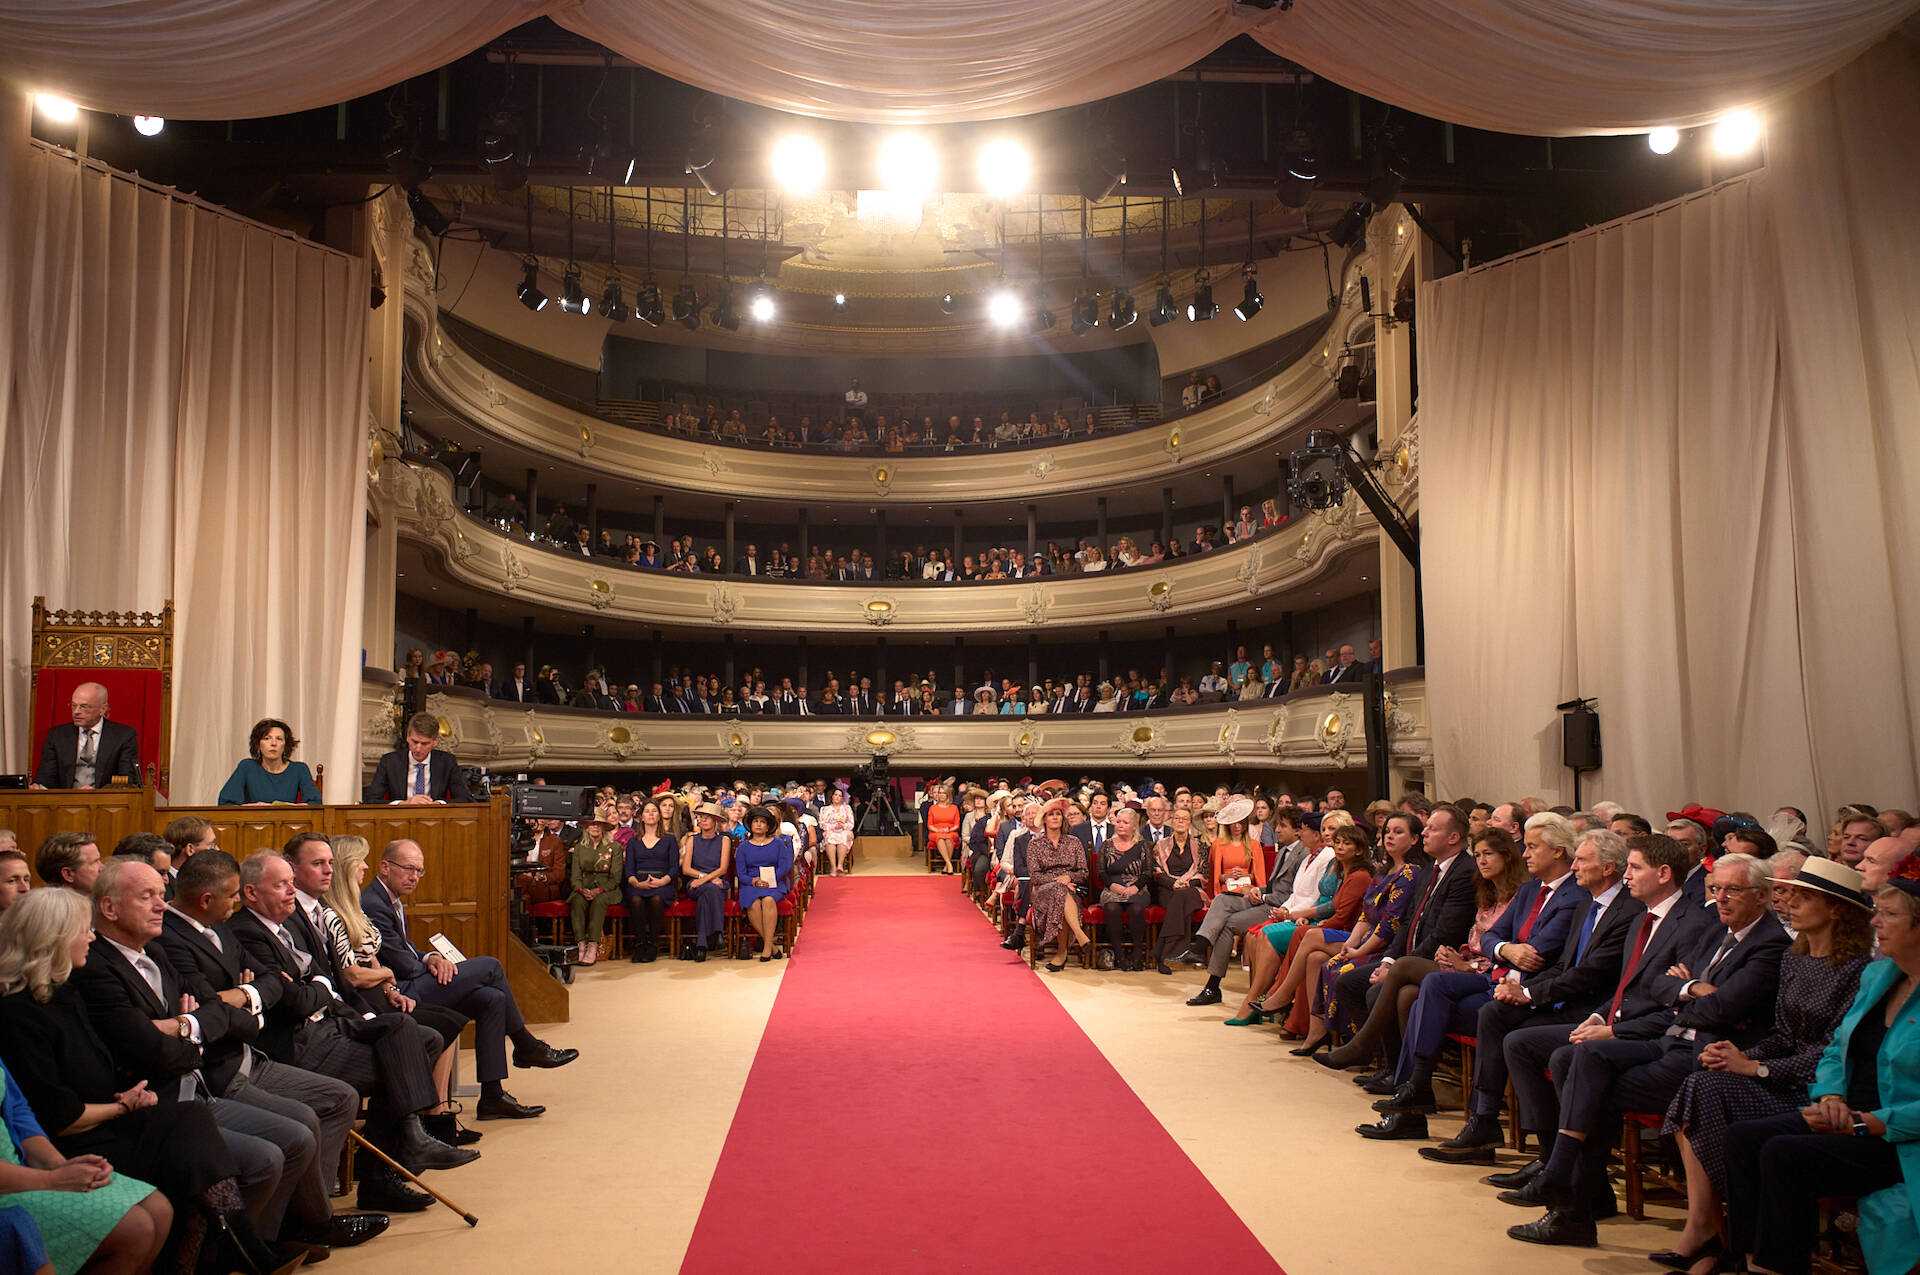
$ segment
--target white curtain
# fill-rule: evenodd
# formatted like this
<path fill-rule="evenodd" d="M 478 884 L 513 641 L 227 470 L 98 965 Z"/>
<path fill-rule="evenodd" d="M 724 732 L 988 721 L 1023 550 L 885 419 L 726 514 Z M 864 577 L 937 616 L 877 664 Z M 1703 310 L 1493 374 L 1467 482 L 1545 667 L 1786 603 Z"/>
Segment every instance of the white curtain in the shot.
<path fill-rule="evenodd" d="M 170 596 L 177 604 L 171 797 L 177 802 L 208 802 L 245 748 L 248 727 L 261 716 L 285 717 L 304 739 L 303 759 L 322 762 L 350 788 L 357 777 L 357 681 L 365 495 L 361 468 L 368 277 L 364 263 L 46 148 L 22 144 L 5 142 L 0 224 L 9 259 L 0 378 L 0 498 L 11 533 L 0 545 L 0 616 L 6 656 L 0 683 L 0 766 L 28 769 L 28 628 L 35 593 L 59 607 L 155 611 Z"/>
<path fill-rule="evenodd" d="M 1561 761 L 1557 701 L 1598 697 L 1608 765 L 1584 781 L 1582 800 L 1609 796 L 1649 814 L 1695 801 L 1763 813 L 1784 802 L 1825 811 L 1846 800 L 1912 805 L 1920 746 L 1920 599 L 1912 493 L 1920 488 L 1920 256 L 1899 231 L 1920 190 L 1900 122 L 1920 118 L 1920 58 L 1897 36 L 1776 113 L 1766 170 L 1687 200 L 1425 288 L 1420 298 L 1423 550 L 1431 705 L 1440 790 L 1496 798 L 1572 790 Z"/>
<path fill-rule="evenodd" d="M 987 120 L 1067 107 L 1119 93 L 1173 73 L 1243 33 L 1342 85 L 1418 112 L 1474 126 L 1521 133 L 1569 134 L 1703 123 L 1729 108 L 1757 106 L 1818 81 L 1919 9 L 1920 0 L 1597 0 L 1442 0 L 1414 6 L 1395 0 L 1304 0 L 1287 12 L 1238 9 L 1226 0 L 808 0 L 435 0 L 180 0 L 135 6 L 120 0 L 0 2 L 0 42 L 18 79 L 104 110 L 195 118 L 249 117 L 328 105 L 439 67 L 520 23 L 543 15 L 633 61 L 713 92 L 808 116 L 892 124 Z"/>

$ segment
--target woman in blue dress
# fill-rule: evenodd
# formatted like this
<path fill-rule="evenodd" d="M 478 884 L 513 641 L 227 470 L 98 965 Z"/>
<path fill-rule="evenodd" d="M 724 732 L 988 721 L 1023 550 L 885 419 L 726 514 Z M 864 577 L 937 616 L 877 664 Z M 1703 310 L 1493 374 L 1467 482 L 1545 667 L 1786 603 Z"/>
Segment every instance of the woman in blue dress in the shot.
<path fill-rule="evenodd" d="M 686 881 L 686 892 L 696 907 L 695 961 L 705 961 L 711 943 L 725 932 L 724 912 L 727 892 L 725 881 L 731 860 L 731 843 L 719 830 L 728 817 L 726 811 L 713 802 L 704 802 L 694 809 L 696 832 L 686 840 L 681 849 L 680 870 Z"/>
<path fill-rule="evenodd" d="M 779 905 L 787 896 L 793 868 L 793 848 L 791 840 L 780 833 L 781 818 L 777 812 L 765 806 L 754 806 L 748 812 L 745 820 L 747 835 L 738 850 L 738 899 L 742 910 L 761 940 L 757 955 L 762 962 L 773 960 L 776 953 L 774 943 L 779 931 Z"/>
<path fill-rule="evenodd" d="M 240 762 L 218 795 L 218 804 L 228 806 L 283 803 L 320 804 L 321 796 L 311 773 L 305 763 L 291 760 L 299 742 L 288 724 L 278 719 L 262 719 L 252 728 L 249 741 L 249 758 Z"/>
<path fill-rule="evenodd" d="M 675 882 L 680 862 L 679 840 L 665 829 L 660 801 L 650 798 L 641 803 L 636 828 L 626 842 L 622 870 L 625 900 L 634 925 L 634 941 L 630 958 L 631 963 L 649 963 L 657 958 L 658 940 L 665 927 L 665 909 L 676 900 Z"/>

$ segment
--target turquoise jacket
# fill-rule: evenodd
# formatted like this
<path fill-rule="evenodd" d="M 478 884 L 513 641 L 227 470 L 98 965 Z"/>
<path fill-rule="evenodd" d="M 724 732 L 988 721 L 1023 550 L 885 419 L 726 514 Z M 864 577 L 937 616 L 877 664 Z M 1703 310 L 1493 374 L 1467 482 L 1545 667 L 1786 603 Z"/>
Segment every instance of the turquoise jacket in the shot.
<path fill-rule="evenodd" d="M 1906 1275 L 1920 1260 L 1920 1150 L 1920 1010 L 1912 998 L 1890 1029 L 1880 1051 L 1877 1068 L 1882 1106 L 1871 1113 L 1886 1125 L 1886 1137 L 1897 1149 L 1905 1181 L 1861 1199 L 1859 1235 L 1871 1275 Z M 1847 1050 L 1854 1030 L 1864 1015 L 1883 1000 L 1891 986 L 1903 977 L 1900 967 L 1882 958 L 1871 963 L 1862 974 L 1858 993 L 1821 1058 L 1810 1092 L 1814 1096 L 1846 1094 Z"/>

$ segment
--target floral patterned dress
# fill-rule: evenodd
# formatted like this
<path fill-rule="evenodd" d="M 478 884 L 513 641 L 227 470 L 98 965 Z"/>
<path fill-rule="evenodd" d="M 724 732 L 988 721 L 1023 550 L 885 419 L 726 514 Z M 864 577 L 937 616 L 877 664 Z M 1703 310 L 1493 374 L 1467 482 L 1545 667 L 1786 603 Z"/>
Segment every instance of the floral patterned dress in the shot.
<path fill-rule="evenodd" d="M 1058 842 L 1050 840 L 1041 832 L 1028 837 L 1026 845 L 1032 919 L 1032 940 L 1036 946 L 1042 946 L 1056 937 L 1064 926 L 1065 905 L 1069 892 L 1077 892 L 1085 886 L 1088 878 L 1087 855 L 1083 844 L 1077 837 L 1064 833 Z M 1070 882 L 1064 885 L 1056 879 L 1064 874 Z"/>
<path fill-rule="evenodd" d="M 1413 885 L 1419 869 L 1411 863 L 1406 863 L 1375 880 L 1362 906 L 1362 918 L 1373 926 L 1372 932 L 1391 945 L 1412 901 Z M 1330 960 L 1323 969 L 1314 1000 L 1314 1013 L 1330 1015 L 1329 1026 L 1344 1033 L 1351 1033 L 1358 1025 L 1349 1022 L 1333 994 L 1334 983 L 1340 975 L 1356 968 L 1357 962 L 1347 959 L 1336 962 Z"/>

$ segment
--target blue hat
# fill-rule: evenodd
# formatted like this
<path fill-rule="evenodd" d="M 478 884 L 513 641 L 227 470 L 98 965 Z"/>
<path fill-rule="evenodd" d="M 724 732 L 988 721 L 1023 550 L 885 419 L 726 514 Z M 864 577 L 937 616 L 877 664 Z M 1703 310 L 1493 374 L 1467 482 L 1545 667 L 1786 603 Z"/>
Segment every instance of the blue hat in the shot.
<path fill-rule="evenodd" d="M 1320 831 L 1323 817 L 1321 812 L 1304 812 L 1299 815 L 1301 826 Z"/>

